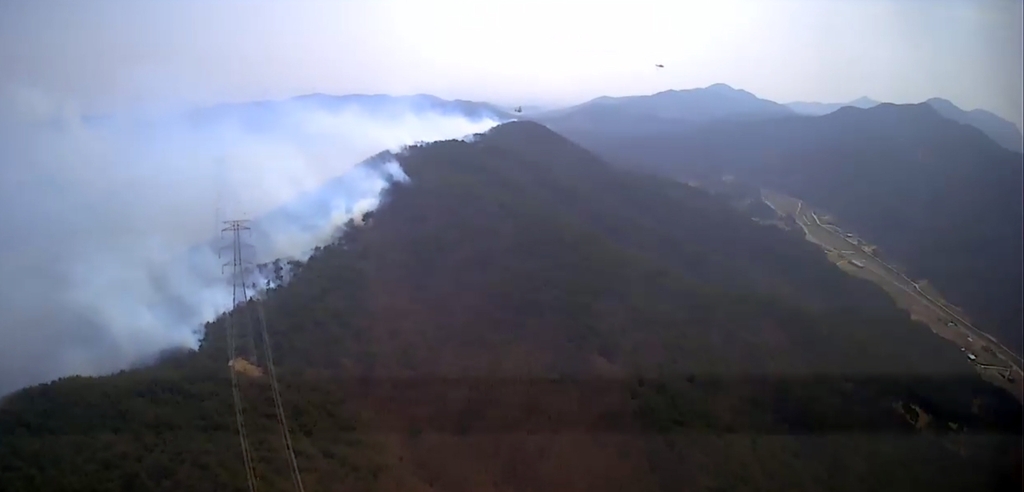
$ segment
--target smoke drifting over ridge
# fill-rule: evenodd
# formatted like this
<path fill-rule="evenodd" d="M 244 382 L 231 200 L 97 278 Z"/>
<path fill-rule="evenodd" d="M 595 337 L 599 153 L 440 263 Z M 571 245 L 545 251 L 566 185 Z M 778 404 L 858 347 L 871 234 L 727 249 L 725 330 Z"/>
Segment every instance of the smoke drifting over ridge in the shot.
<path fill-rule="evenodd" d="M 168 347 L 195 346 L 200 325 L 228 307 L 231 299 L 211 240 L 217 236 L 221 219 L 254 218 L 253 242 L 258 260 L 286 257 L 302 258 L 351 216 L 373 208 L 390 181 L 407 179 L 396 162 L 385 157 L 372 165 L 354 165 L 385 150 L 394 150 L 415 142 L 455 138 L 487 130 L 500 122 L 502 114 L 470 113 L 435 103 L 424 105 L 422 97 L 373 99 L 320 97 L 209 108 L 199 111 L 153 114 L 121 114 L 83 119 L 70 105 L 25 91 L 4 93 L 0 103 L 0 279 L 0 393 L 69 374 L 100 374 L 119 369 Z"/>

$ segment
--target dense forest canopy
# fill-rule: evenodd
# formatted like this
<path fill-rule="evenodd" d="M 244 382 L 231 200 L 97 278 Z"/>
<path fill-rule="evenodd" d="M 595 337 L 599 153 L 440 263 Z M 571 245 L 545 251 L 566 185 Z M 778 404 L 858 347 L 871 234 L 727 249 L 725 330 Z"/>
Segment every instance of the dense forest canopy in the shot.
<path fill-rule="evenodd" d="M 394 185 L 365 225 L 350 224 L 339 238 L 288 270 L 289 280 L 235 311 L 264 309 L 306 490 L 787 490 L 1020 490 L 1021 406 L 1007 394 L 982 381 L 956 349 L 914 322 L 875 286 L 842 273 L 798 235 L 752 221 L 720 197 L 677 182 L 617 169 L 537 123 L 517 122 L 500 126 L 472 141 L 445 141 L 410 148 L 397 156 L 411 181 Z M 19 391 L 0 403 L 0 490 L 244 490 L 245 482 L 232 415 L 225 342 L 225 316 L 208 324 L 199 351 L 171 355 L 153 366 L 99 378 L 69 378 Z M 287 490 L 289 482 L 264 376 L 244 376 L 241 385 L 263 490 Z"/>
<path fill-rule="evenodd" d="M 1024 355 L 1024 336 L 1021 331 L 1024 270 L 1021 252 L 1024 248 L 1024 156 L 999 145 L 978 128 L 944 117 L 931 104 L 899 105 L 885 103 L 866 109 L 847 106 L 820 117 L 784 117 L 767 120 L 713 120 L 697 127 L 691 124 L 664 125 L 639 135 L 633 123 L 586 129 L 553 121 L 552 127 L 615 163 L 631 169 L 685 179 L 716 180 L 728 174 L 757 185 L 787 193 L 834 215 L 841 225 L 876 245 L 888 260 L 904 267 L 913 278 L 929 280 L 949 301 L 965 310 L 969 317 L 1019 355 Z"/>

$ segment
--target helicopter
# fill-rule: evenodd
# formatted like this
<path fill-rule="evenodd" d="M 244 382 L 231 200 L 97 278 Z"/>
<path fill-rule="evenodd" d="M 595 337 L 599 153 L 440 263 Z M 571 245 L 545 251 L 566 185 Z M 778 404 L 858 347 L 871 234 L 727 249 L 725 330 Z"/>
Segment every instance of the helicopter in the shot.
<path fill-rule="evenodd" d="M 655 64 L 655 67 L 659 69 L 664 68 L 664 65 L 662 64 Z"/>

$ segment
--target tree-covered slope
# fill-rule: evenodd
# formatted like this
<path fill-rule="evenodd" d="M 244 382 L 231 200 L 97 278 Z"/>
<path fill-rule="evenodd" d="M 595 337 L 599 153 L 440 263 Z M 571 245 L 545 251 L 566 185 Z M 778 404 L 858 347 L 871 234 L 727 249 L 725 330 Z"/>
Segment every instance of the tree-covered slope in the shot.
<path fill-rule="evenodd" d="M 870 284 L 847 277 L 796 236 L 751 221 L 714 196 L 677 183 L 618 171 L 537 123 L 504 124 L 471 142 L 446 141 L 413 148 L 397 156 L 411 182 L 394 184 L 365 226 L 355 226 L 293 270 L 288 284 L 269 291 L 263 303 L 302 470 L 311 477 L 305 490 L 968 490 L 1019 486 L 1020 405 L 978 378 L 956 350 L 913 322 Z M 0 473 L 10 490 L 180 490 L 201 482 L 212 490 L 245 486 L 230 402 L 222 319 L 210 324 L 199 352 L 106 378 L 71 378 L 14 394 L 0 405 Z M 287 477 L 271 414 L 252 413 L 267 490 L 287 490 Z M 243 389 L 251 406 L 268 397 L 265 380 L 247 376 Z"/>
<path fill-rule="evenodd" d="M 866 110 L 848 106 L 825 116 L 782 118 L 770 121 L 714 122 L 697 129 L 679 129 L 637 136 L 628 129 L 617 132 L 579 132 L 566 135 L 615 162 L 634 169 L 680 177 L 717 178 L 729 174 L 761 186 L 783 191 L 835 215 L 841 225 L 879 246 L 888 259 L 905 267 L 913 278 L 927 279 L 952 303 L 963 308 L 977 325 L 1020 354 L 1024 354 L 1024 336 L 1021 331 L 1024 270 L 1021 252 L 1024 247 L 1024 168 L 1021 154 L 1003 149 L 978 129 L 943 117 L 930 104 L 904 105 L 882 104 Z"/>

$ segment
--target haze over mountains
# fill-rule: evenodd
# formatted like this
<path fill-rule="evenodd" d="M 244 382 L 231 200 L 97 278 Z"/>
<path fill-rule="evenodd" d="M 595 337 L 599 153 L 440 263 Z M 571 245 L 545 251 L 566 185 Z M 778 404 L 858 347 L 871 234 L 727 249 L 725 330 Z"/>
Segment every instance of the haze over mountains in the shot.
<path fill-rule="evenodd" d="M 496 0 L 260 2 L 0 1 L 0 455 L 0 492 L 996 492 L 1024 490 L 1024 201 L 1022 0 L 792 0 L 640 1 Z"/>
<path fill-rule="evenodd" d="M 880 102 L 867 97 L 861 97 L 852 101 L 844 103 L 799 102 L 794 102 L 788 103 L 785 105 L 798 113 L 814 116 L 821 116 L 835 111 L 841 108 L 849 106 L 865 109 L 878 105 Z"/>
<path fill-rule="evenodd" d="M 756 223 L 710 193 L 670 180 L 617 168 L 537 123 L 512 121 L 475 138 L 423 144 L 395 154 L 409 181 L 392 184 L 372 218 L 318 251 L 262 299 L 236 309 L 243 317 L 259 303 L 265 312 L 304 478 L 310 487 L 367 490 L 677 490 L 681 482 L 700 489 L 859 490 L 885 482 L 891 490 L 996 489 L 1018 485 L 1019 405 L 1009 395 L 980 380 L 957 349 L 912 321 L 875 286 L 842 273 L 799 235 Z M 0 405 L 0 458 L 8 487 L 44 489 L 125 488 L 232 490 L 245 487 L 236 447 L 224 361 L 226 324 L 223 317 L 207 325 L 199 351 L 170 357 L 151 367 L 99 379 L 71 378 L 18 392 Z M 263 375 L 241 381 L 261 483 L 271 490 L 287 489 L 272 413 L 259 410 L 268 397 Z"/>
<path fill-rule="evenodd" d="M 941 98 L 931 98 L 923 102 L 935 108 L 943 116 L 949 119 L 976 127 L 1003 147 L 1018 152 L 1024 152 L 1024 136 L 1016 125 L 986 110 L 978 109 L 966 111 L 958 107 L 951 102 Z M 831 113 L 845 107 L 853 107 L 865 109 L 878 105 L 882 103 L 866 97 L 862 97 L 846 103 L 793 102 L 785 105 L 800 114 L 819 116 Z"/>
<path fill-rule="evenodd" d="M 1021 203 L 1022 154 L 1003 148 L 982 129 L 957 120 L 966 113 L 935 100 L 915 105 L 881 104 L 865 109 L 847 105 L 825 115 L 738 120 L 707 118 L 699 126 L 685 120 L 674 126 L 660 117 L 652 117 L 658 128 L 637 132 L 638 124 L 631 120 L 595 127 L 575 125 L 563 115 L 549 120 L 551 127 L 618 164 L 679 178 L 715 179 L 723 174 L 735 175 L 758 185 L 781 190 L 831 211 L 917 277 L 931 280 L 952 301 L 992 328 L 998 338 L 1008 342 L 1019 354 L 1024 353 L 1024 339 L 1021 335 L 1022 229 Z M 763 102 L 745 106 L 747 114 L 765 114 Z M 621 111 L 628 119 L 645 107 L 638 105 Z M 709 101 L 722 97 L 718 92 L 706 94 Z M 754 101 L 737 92 L 735 100 Z M 615 114 L 606 114 L 606 121 L 615 122 Z"/>
<path fill-rule="evenodd" d="M 321 172 L 313 184 L 262 210 L 253 239 L 264 262 L 257 280 L 270 287 L 255 300 L 232 308 L 235 321 L 264 312 L 300 465 L 310 490 L 679 490 L 681 483 L 695 490 L 1020 490 L 1020 402 L 981 378 L 961 352 L 903 311 L 877 286 L 842 272 L 799 232 L 754 221 L 772 213 L 739 209 L 722 196 L 682 182 L 716 182 L 728 174 L 749 191 L 764 187 L 792 195 L 829 212 L 918 278 L 926 278 L 981 326 L 1020 352 L 1023 215 L 1022 155 L 1002 147 L 981 129 L 959 121 L 939 103 L 843 107 L 816 117 L 720 83 L 711 87 L 620 98 L 602 97 L 574 107 L 519 116 L 491 104 L 423 97 L 305 95 L 289 100 L 218 106 L 187 114 L 187 125 L 288 142 L 288 149 Z M 0 472 L 11 490 L 245 490 L 225 357 L 233 329 L 222 315 L 208 317 L 195 350 L 165 352 L 151 365 L 99 378 L 72 377 L 18 391 L 0 401 Z M 289 488 L 266 376 L 257 369 L 239 375 L 262 491 Z M 191 309 L 191 289 L 175 290 L 161 309 Z M 336 138 L 360 152 L 324 152 Z M 282 176 L 275 171 L 259 174 L 271 185 Z"/>
<path fill-rule="evenodd" d="M 506 120 L 512 118 L 509 111 L 488 103 L 459 100 L 446 100 L 430 95 L 422 94 L 406 96 L 395 96 L 380 94 L 329 95 L 325 94 L 307 94 L 286 99 L 221 105 L 201 108 L 190 113 L 191 120 L 199 124 L 216 124 L 227 120 L 245 124 L 284 125 L 283 117 L 298 110 L 315 110 L 330 113 L 354 113 L 381 118 L 408 117 L 417 114 L 450 115 L 471 120 Z"/>
<path fill-rule="evenodd" d="M 646 133 L 654 131 L 679 131 L 682 126 L 719 119 L 767 118 L 796 114 L 811 116 L 823 116 L 845 107 L 870 108 L 882 103 L 866 96 L 844 103 L 796 102 L 781 104 L 758 97 L 746 91 L 719 83 L 704 88 L 681 90 L 670 90 L 651 95 L 616 97 L 601 97 L 578 105 L 530 115 L 534 119 L 564 129 L 575 127 L 596 129 L 600 124 L 618 128 L 608 130 L 621 134 L 628 129 L 635 133 Z M 988 111 L 977 109 L 966 111 L 959 108 L 949 101 L 941 98 L 932 98 L 923 102 L 932 106 L 946 118 L 978 128 L 1004 148 L 1018 152 L 1024 152 L 1024 136 L 1016 125 Z"/>
<path fill-rule="evenodd" d="M 1006 148 L 1018 152 L 1024 152 L 1024 139 L 1021 135 L 1021 130 L 1014 124 L 986 110 L 978 109 L 967 111 L 962 110 L 949 101 L 941 98 L 931 98 L 924 102 L 933 107 L 942 115 L 952 120 L 978 128 L 995 141 Z"/>
<path fill-rule="evenodd" d="M 621 134 L 624 130 L 637 134 L 666 131 L 676 131 L 698 125 L 702 122 L 719 119 L 758 119 L 794 115 L 793 111 L 780 104 L 760 98 L 746 91 L 734 89 L 726 84 L 715 84 L 704 89 L 670 90 L 646 96 L 600 97 L 576 106 L 554 110 L 529 116 L 556 129 L 588 131 L 606 131 Z"/>

